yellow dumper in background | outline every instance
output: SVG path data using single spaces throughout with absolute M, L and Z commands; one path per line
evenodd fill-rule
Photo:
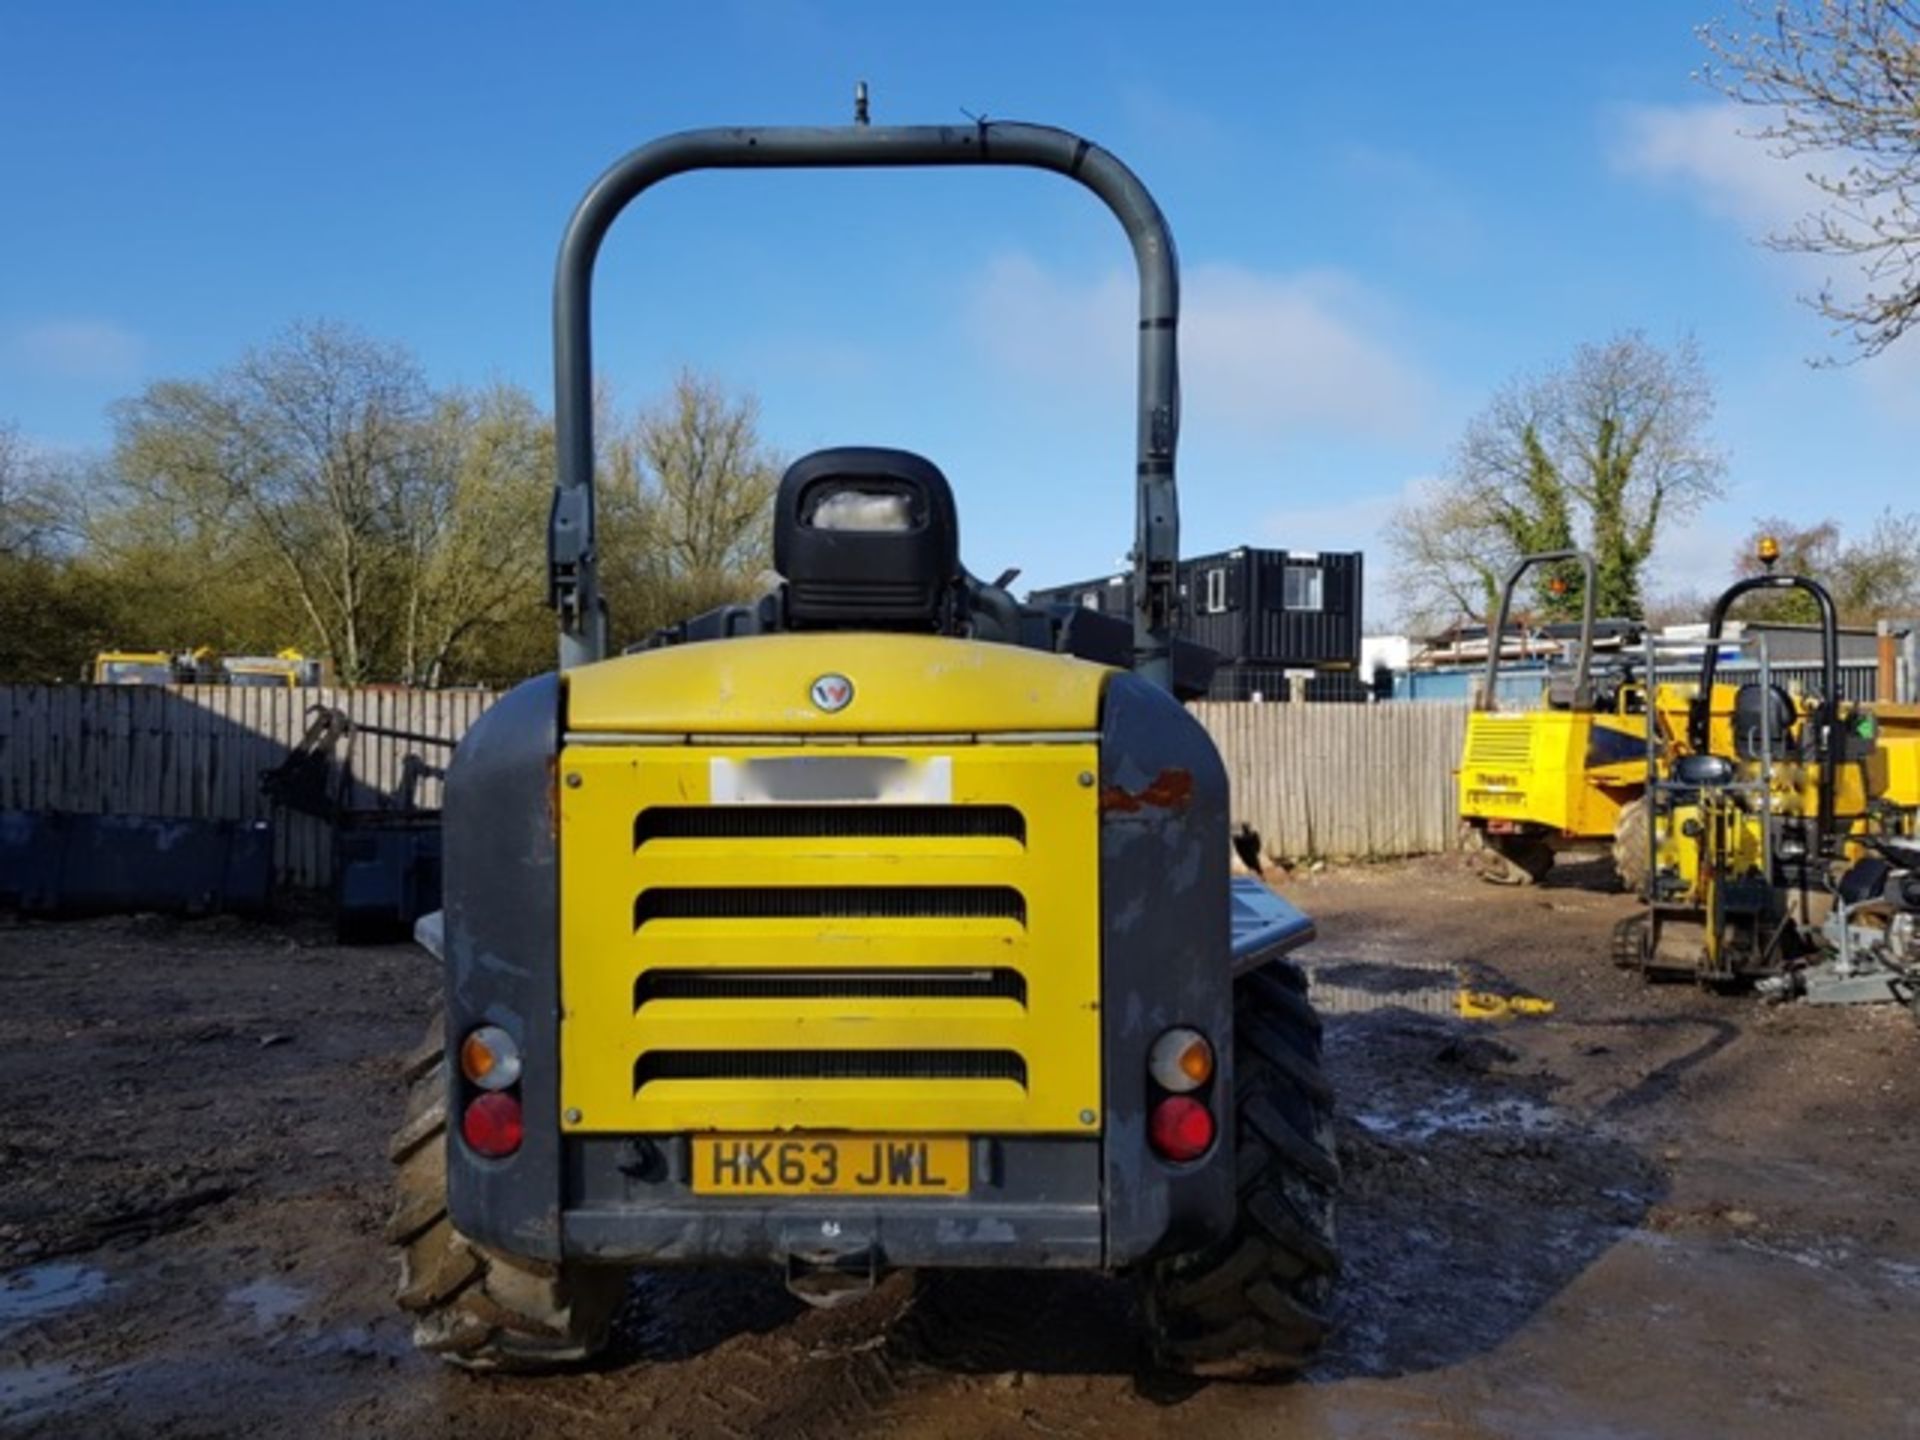
M 289 648 L 270 656 L 227 656 L 220 661 L 221 683 L 237 686 L 289 688 L 307 686 L 322 686 L 330 683 L 329 668 L 323 660 L 305 656 L 300 650 Z
M 176 653 L 161 651 L 107 651 L 96 654 L 90 672 L 90 682 L 99 685 L 165 685 L 203 683 L 212 651 L 202 648 Z
M 1525 555 L 1506 578 L 1496 622 L 1488 636 L 1487 674 L 1468 726 L 1458 778 L 1463 847 L 1475 857 L 1481 875 L 1496 884 L 1531 884 L 1546 876 L 1560 847 L 1612 841 L 1626 883 L 1634 884 L 1636 858 L 1645 852 L 1644 817 L 1638 803 L 1646 787 L 1646 689 L 1620 669 L 1596 684 L 1592 671 L 1595 618 L 1595 569 L 1591 554 L 1568 550 Z M 1572 676 L 1550 678 L 1542 708 L 1511 712 L 1497 711 L 1497 682 L 1508 618 L 1517 584 L 1538 565 L 1578 562 L 1584 575 L 1582 618 Z
M 96 654 L 89 675 L 92 684 L 103 685 L 166 685 L 199 684 L 286 688 L 320 686 L 331 683 L 330 668 L 323 659 L 308 657 L 297 649 L 287 648 L 270 655 L 231 656 L 217 657 L 211 647 L 199 647 L 176 654 L 163 651 L 109 651 Z

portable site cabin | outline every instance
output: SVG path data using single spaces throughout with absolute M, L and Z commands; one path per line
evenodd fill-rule
M 1357 552 L 1292 551 L 1243 547 L 1181 561 L 1179 569 L 1180 613 L 1177 634 L 1219 652 L 1225 658 L 1214 679 L 1209 698 L 1285 700 L 1302 680 L 1309 700 L 1364 700 L 1368 692 L 1358 668 L 1362 627 L 1363 555 Z M 1130 615 L 1129 575 L 1119 574 L 1030 592 L 1032 602 L 1074 604 L 1120 617 Z

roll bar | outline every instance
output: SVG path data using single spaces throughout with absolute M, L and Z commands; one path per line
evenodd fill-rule
M 1830 594 L 1819 582 L 1804 576 L 1767 573 L 1737 581 L 1719 596 L 1710 615 L 1698 691 L 1688 711 L 1689 746 L 1698 754 L 1709 750 L 1713 688 L 1718 667 L 1719 644 L 1730 607 L 1741 597 L 1754 591 L 1797 589 L 1813 597 L 1821 616 L 1822 702 L 1814 717 L 1816 756 L 1821 765 L 1818 801 L 1818 821 L 1822 845 L 1828 844 L 1836 807 L 1836 774 L 1832 759 L 1832 733 L 1838 717 L 1839 689 L 1839 648 L 1837 612 Z
M 1582 550 L 1567 549 L 1525 555 L 1518 561 L 1505 580 L 1494 626 L 1489 632 L 1487 670 L 1479 708 L 1489 710 L 1496 708 L 1496 684 L 1504 636 L 1514 594 L 1521 579 L 1535 566 L 1577 560 L 1583 569 L 1583 595 L 1580 642 L 1572 704 L 1574 710 L 1587 710 L 1592 704 L 1589 676 L 1591 651 L 1595 627 L 1596 587 L 1596 566 L 1591 554 Z
M 596 256 L 615 217 L 645 190 L 671 176 L 704 169 L 852 168 L 975 165 L 1027 167 L 1057 172 L 1093 191 L 1119 220 L 1132 246 L 1139 277 L 1139 316 L 1134 577 L 1134 659 L 1136 672 L 1163 688 L 1171 689 L 1171 631 L 1176 601 L 1178 518 L 1175 460 L 1179 422 L 1177 331 L 1179 300 L 1177 259 L 1168 223 L 1145 185 L 1111 153 L 1065 130 L 1022 123 L 984 121 L 963 126 L 716 128 L 670 134 L 629 153 L 599 177 L 573 211 L 559 252 L 554 289 L 555 408 L 557 475 L 549 523 L 549 598 L 559 617 L 562 668 L 600 659 L 606 652 L 605 613 L 597 585 L 592 428 L 591 287 Z

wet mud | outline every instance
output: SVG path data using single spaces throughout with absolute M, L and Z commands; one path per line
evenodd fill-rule
M 1179 1383 L 1145 1367 L 1130 1286 L 1107 1277 L 949 1272 L 893 1276 L 851 1307 L 815 1312 L 762 1272 L 653 1272 L 636 1277 L 611 1356 L 589 1373 L 534 1380 L 466 1377 L 415 1354 L 389 1299 L 384 1141 L 397 1113 L 399 1062 L 433 1001 L 433 968 L 411 948 L 339 949 L 313 928 L 121 921 L 0 928 L 0 1434 L 614 1436 L 1256 1436 L 1920 1436 L 1908 1370 L 1920 1336 L 1920 1032 L 1902 1011 L 1790 1009 L 1643 982 L 1610 966 L 1608 933 L 1631 903 L 1573 866 L 1532 891 L 1488 888 L 1445 861 L 1336 870 L 1281 884 L 1320 924 L 1309 958 L 1328 1016 L 1328 1060 L 1340 1092 L 1342 1281 L 1336 1338 L 1309 1377 L 1285 1387 Z M 1459 985 L 1551 999 L 1553 1013 L 1488 1024 L 1454 1017 L 1448 998 Z

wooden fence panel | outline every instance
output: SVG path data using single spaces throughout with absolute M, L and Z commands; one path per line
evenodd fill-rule
M 260 774 L 283 761 L 304 735 L 312 706 L 337 706 L 358 723 L 456 741 L 496 697 L 488 692 L 197 687 L 25 686 L 0 686 L 0 808 L 276 822 L 275 856 L 283 883 L 311 888 L 330 880 L 331 838 L 325 823 L 302 815 L 273 815 L 259 791 Z M 1269 853 L 1284 858 L 1397 856 L 1448 849 L 1457 827 L 1454 773 L 1464 736 L 1466 707 L 1446 704 L 1307 705 L 1210 702 L 1192 707 L 1221 750 L 1232 782 L 1234 820 L 1254 826 Z M 438 807 L 449 747 L 360 732 L 348 748 L 353 805 L 395 805 L 411 783 L 416 804 Z
M 0 685 L 0 809 L 275 822 L 275 851 L 281 882 L 300 887 L 324 886 L 331 877 L 331 835 L 324 821 L 297 814 L 274 814 L 259 790 L 260 775 L 286 759 L 305 733 L 314 705 L 339 706 L 355 720 L 456 741 L 495 698 L 491 693 L 190 686 L 162 687 Z M 395 804 L 410 772 L 408 757 L 417 755 L 425 767 L 414 788 L 417 804 L 438 806 L 442 795 L 439 776 L 451 748 L 358 733 L 347 750 L 355 805 Z
M 1455 772 L 1464 739 L 1466 706 L 1435 703 L 1370 705 L 1308 705 L 1207 702 L 1191 707 L 1218 745 L 1231 778 L 1233 818 L 1258 830 L 1267 853 L 1283 858 L 1400 856 L 1445 850 L 1453 844 L 1458 822 Z

